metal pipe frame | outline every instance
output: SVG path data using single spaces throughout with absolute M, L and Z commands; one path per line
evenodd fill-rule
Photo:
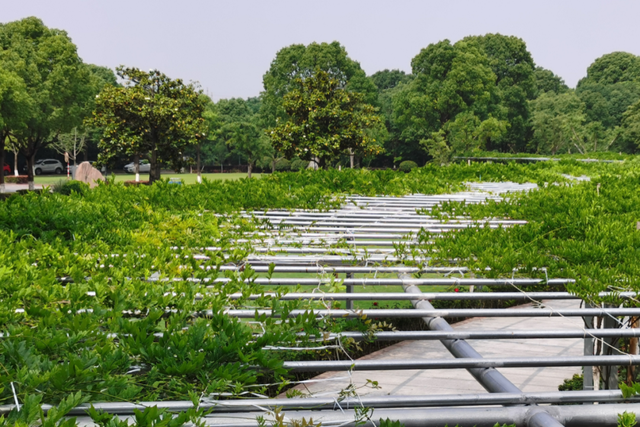
M 306 278 L 259 278 L 251 280 L 252 283 L 263 285 L 317 285 L 329 283 L 340 280 L 344 285 L 359 286 L 401 286 L 405 285 L 428 286 L 516 286 L 529 286 L 546 284 L 550 286 L 567 285 L 565 284 L 573 283 L 573 279 L 551 279 L 547 281 L 543 279 L 473 279 L 455 278 L 451 279 L 445 278 L 421 279 L 410 278 L 406 279 L 400 279 L 386 278 L 382 279 L 368 278 L 338 279 Z M 212 282 L 217 283 L 224 283 L 232 281 L 232 279 L 226 278 L 217 278 Z M 354 273 L 352 270 L 345 273 Z
M 432 301 L 463 301 L 480 300 L 484 301 L 495 300 L 519 300 L 526 301 L 557 300 L 580 300 L 581 298 L 567 292 L 530 292 L 526 293 L 516 292 L 453 292 L 425 293 L 421 295 L 411 294 L 403 294 L 391 292 L 334 293 L 299 293 L 293 292 L 281 295 L 271 292 L 266 292 L 262 294 L 253 294 L 248 297 L 249 300 L 255 300 L 264 297 L 277 297 L 281 300 L 342 300 L 349 299 L 363 301 L 377 300 L 382 301 L 420 300 L 424 299 Z M 635 292 L 623 292 L 614 296 L 624 299 L 634 298 L 639 295 Z M 229 294 L 230 299 L 239 299 L 247 297 L 240 293 Z M 599 294 L 599 297 L 613 296 L 613 293 L 604 292 Z
M 374 412 L 372 419 L 365 421 L 369 425 L 379 427 L 381 419 L 399 420 L 405 427 L 442 427 L 446 425 L 464 427 L 492 427 L 504 424 L 531 427 L 554 427 L 558 426 L 575 427 L 618 427 L 618 415 L 626 411 L 640 416 L 640 404 L 604 404 L 585 406 L 581 405 L 549 406 L 543 408 L 536 406 L 523 406 L 476 408 L 456 408 L 454 412 L 451 408 L 393 409 L 380 409 Z M 356 427 L 362 424 L 354 410 L 334 410 L 329 412 L 307 411 L 288 411 L 285 416 L 291 420 L 312 419 L 326 427 Z M 256 417 L 263 416 L 268 424 L 273 421 L 272 415 L 256 411 L 239 414 L 212 414 L 204 420 L 206 425 L 220 427 L 257 427 Z
M 373 218 L 358 218 L 350 217 L 346 218 L 336 215 L 328 215 L 324 217 L 315 217 L 309 218 L 302 216 L 293 215 L 287 216 L 266 214 L 268 215 L 246 215 L 245 218 L 263 219 L 267 219 L 273 224 L 318 224 L 347 226 L 351 225 L 374 224 L 383 224 L 389 226 L 405 226 L 409 225 L 414 226 L 448 226 L 444 228 L 458 228 L 464 226 L 492 224 L 493 225 L 525 225 L 527 222 L 523 220 L 490 220 L 454 219 L 445 221 L 438 219 L 432 219 L 428 217 L 421 217 L 416 215 L 414 218 L 396 218 L 392 216 Z
M 475 370 L 473 369 L 484 370 L 488 368 L 517 368 L 542 367 L 593 366 L 640 365 L 640 356 L 633 355 L 617 356 L 587 356 L 565 357 L 534 357 L 512 358 L 470 358 L 470 355 L 461 356 L 457 359 L 436 359 L 422 360 L 418 359 L 392 360 L 356 360 L 312 361 L 285 361 L 283 367 L 294 372 L 318 372 L 341 371 L 406 370 L 460 369 Z M 515 388 L 510 390 L 504 381 L 509 381 L 500 374 L 505 380 L 485 382 L 478 380 L 489 392 L 507 392 L 520 393 L 519 389 Z M 472 349 L 469 353 L 479 354 Z M 467 354 L 462 352 L 458 354 Z
M 396 266 L 392 267 L 384 266 L 321 266 L 314 263 L 309 266 L 297 265 L 299 266 L 275 265 L 274 273 L 308 273 L 312 274 L 331 273 L 351 273 L 362 274 L 385 273 L 403 273 L 416 274 L 421 273 L 425 274 L 434 273 L 444 274 L 459 273 L 465 273 L 469 271 L 467 267 L 416 267 Z M 253 270 L 258 273 L 265 273 L 269 271 L 269 267 L 261 265 L 253 265 L 250 261 L 245 264 L 250 265 Z M 235 266 L 223 265 L 219 267 L 219 271 L 237 271 L 241 266 Z
M 265 264 L 278 263 L 286 265 L 289 264 L 309 264 L 313 265 L 327 263 L 344 263 L 348 262 L 371 263 L 400 263 L 409 260 L 416 262 L 429 262 L 431 258 L 410 256 L 404 257 L 399 257 L 387 255 L 372 254 L 360 257 L 356 256 L 336 256 L 332 255 L 314 256 L 289 256 L 249 255 L 245 261 L 250 264 Z M 193 259 L 206 261 L 212 259 L 207 255 L 192 255 Z M 227 253 L 222 256 L 226 259 L 231 258 Z
M 358 318 L 364 315 L 371 318 L 409 318 L 432 317 L 451 317 L 455 318 L 478 317 L 572 317 L 595 316 L 611 316 L 615 317 L 632 316 L 640 316 L 640 308 L 619 308 L 609 309 L 594 308 L 590 309 L 564 309 L 560 310 L 546 309 L 519 309 L 515 310 L 507 309 L 438 309 L 430 310 L 418 309 L 414 310 L 406 309 L 367 309 L 355 311 L 339 309 L 295 310 L 290 311 L 289 317 L 293 317 L 310 312 L 320 317 Z M 262 309 L 235 310 L 231 309 L 224 312 L 230 316 L 241 318 L 253 318 L 257 315 L 273 316 L 272 310 Z
M 375 333 L 370 336 L 356 331 L 347 331 L 329 335 L 327 339 L 342 337 L 351 338 L 355 340 L 366 340 L 371 339 L 379 341 L 435 340 L 484 340 L 488 339 L 497 340 L 520 339 L 557 339 L 618 338 L 640 337 L 640 330 L 635 329 L 592 329 L 570 330 L 510 330 L 488 331 L 461 330 L 447 331 L 384 331 Z
M 270 409 L 280 408 L 285 411 L 298 410 L 335 410 L 339 407 L 345 409 L 351 409 L 355 407 L 365 407 L 377 409 L 433 407 L 444 407 L 502 405 L 513 405 L 587 403 L 612 403 L 625 401 L 640 402 L 640 397 L 624 398 L 620 390 L 606 390 L 602 391 L 579 391 L 515 393 L 467 394 L 403 396 L 376 396 L 348 397 L 337 402 L 335 398 L 310 397 L 303 398 L 247 399 L 209 401 L 200 402 L 199 408 L 218 413 L 252 412 L 258 406 Z M 132 415 L 136 409 L 141 411 L 149 407 L 165 408 L 172 412 L 185 411 L 194 407 L 192 401 L 155 401 L 137 403 L 115 402 L 98 402 L 92 404 L 95 409 L 117 415 Z M 92 405 L 80 405 L 70 410 L 67 415 L 84 415 Z M 15 404 L 0 406 L 0 414 L 6 414 L 15 408 Z M 45 413 L 53 406 L 42 404 L 42 408 Z

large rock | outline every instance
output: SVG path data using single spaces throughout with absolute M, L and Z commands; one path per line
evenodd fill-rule
M 88 162 L 82 162 L 76 169 L 74 178 L 79 181 L 81 181 L 89 184 L 91 188 L 95 187 L 97 185 L 97 181 L 103 181 L 105 180 L 101 172 L 95 168 Z

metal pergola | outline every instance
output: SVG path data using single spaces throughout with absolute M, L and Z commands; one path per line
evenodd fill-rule
M 366 421 L 377 425 L 379 419 L 399 420 L 408 427 L 493 426 L 497 423 L 521 426 L 617 426 L 617 415 L 625 411 L 640 414 L 640 401 L 637 397 L 625 398 L 617 387 L 617 366 L 640 366 L 640 356 L 614 351 L 607 355 L 594 354 L 594 343 L 600 341 L 614 349 L 619 339 L 640 337 L 640 330 L 616 327 L 630 316 L 640 316 L 640 308 L 594 307 L 586 303 L 575 309 L 521 308 L 516 310 L 498 309 L 435 309 L 431 301 L 513 300 L 520 302 L 541 302 L 545 300 L 578 300 L 576 296 L 565 292 L 561 287 L 573 281 L 562 278 L 482 278 L 483 271 L 472 271 L 452 260 L 452 266 L 415 266 L 430 260 L 411 256 L 412 265 L 404 265 L 405 259 L 387 247 L 398 245 L 415 246 L 417 232 L 449 233 L 466 227 L 485 226 L 495 228 L 521 226 L 523 221 L 492 219 L 477 221 L 456 217 L 444 222 L 428 215 L 429 208 L 448 200 L 482 203 L 501 199 L 503 193 L 533 190 L 536 184 L 489 183 L 473 185 L 470 191 L 448 195 L 431 196 L 418 194 L 405 197 L 348 197 L 343 207 L 325 212 L 279 211 L 242 212 L 244 216 L 270 222 L 260 232 L 244 236 L 238 242 L 251 244 L 259 250 L 244 261 L 258 273 L 275 273 L 287 273 L 288 277 L 259 277 L 252 282 L 267 287 L 287 285 L 314 286 L 314 290 L 279 295 L 268 291 L 249 299 L 278 295 L 283 300 L 301 299 L 345 302 L 347 307 L 312 310 L 317 317 L 422 318 L 426 331 L 379 331 L 365 337 L 361 332 L 348 331 L 317 338 L 325 343 L 342 339 L 393 341 L 438 340 L 453 355 L 454 359 L 415 358 L 403 360 L 287 361 L 285 367 L 297 372 L 369 371 L 396 370 L 419 369 L 441 370 L 466 369 L 487 392 L 445 395 L 325 397 L 215 400 L 203 398 L 198 406 L 212 411 L 204 420 L 207 426 L 257 427 L 257 416 L 272 421 L 276 407 L 285 412 L 287 420 L 310 418 L 327 426 L 355 426 L 361 412 L 353 408 L 374 408 L 373 417 Z M 533 357 L 525 354 L 518 357 L 483 358 L 467 340 L 539 339 L 583 339 L 584 356 Z M 502 368 L 573 366 L 584 368 L 584 391 L 523 392 L 501 373 Z M 585 327 L 571 330 L 457 330 L 447 322 L 447 318 L 507 317 L 580 317 L 585 319 Z M 190 409 L 193 402 L 97 403 L 93 407 L 128 418 L 137 409 L 155 405 L 177 411 Z M 410 301 L 414 308 L 356 310 L 353 302 L 370 300 Z M 272 316 L 270 310 L 228 309 L 227 315 L 252 319 L 256 313 Z M 425 292 L 420 288 L 430 286 L 465 287 L 469 292 Z M 346 293 L 324 293 L 319 286 L 336 282 L 346 287 Z M 71 410 L 82 425 L 93 425 L 83 406 Z M 602 367 L 605 390 L 598 390 L 599 379 L 594 388 L 593 367 Z M 399 286 L 403 292 L 370 292 L 366 286 Z M 558 286 L 559 291 L 525 292 L 525 288 L 537 285 Z M 473 292 L 481 287 L 513 287 L 511 292 Z M 338 251 L 330 245 L 347 242 L 353 250 Z M 636 292 L 616 292 L 616 296 L 625 299 L 636 298 Z M 217 266 L 220 271 L 242 269 L 242 265 Z M 224 285 L 226 278 L 215 278 L 208 287 Z M 602 328 L 595 326 L 594 318 L 603 318 Z M 419 274 L 439 277 L 415 277 Z M 294 310 L 289 316 L 302 314 Z M 1 413 L 11 407 L 0 407 Z M 566 378 L 557 378 L 558 385 Z

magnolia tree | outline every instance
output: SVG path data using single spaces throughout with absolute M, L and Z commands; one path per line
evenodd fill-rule
M 187 147 L 197 144 L 207 134 L 203 114 L 205 103 L 201 96 L 201 91 L 179 79 L 174 80 L 156 70 L 145 72 L 135 68 L 118 67 L 117 74 L 125 81 L 122 87 L 106 86 L 98 96 L 95 109 L 87 124 L 98 127 L 102 130 L 102 138 L 99 144 L 101 151 L 99 158 L 100 163 L 110 162 L 118 155 L 126 155 L 137 159 L 142 156 L 148 156 L 150 164 L 149 181 L 153 182 L 160 179 L 161 165 L 166 164 L 177 170 L 184 165 L 185 151 Z
M 317 70 L 313 75 L 304 79 L 300 78 L 295 80 L 293 88 L 284 97 L 283 105 L 288 117 L 287 121 L 277 120 L 277 125 L 267 131 L 275 149 L 281 152 L 288 158 L 298 157 L 303 160 L 316 161 L 319 167 L 325 167 L 328 161 L 352 152 L 366 154 L 377 154 L 383 151 L 375 138 L 375 130 L 383 125 L 373 106 L 364 102 L 364 95 L 344 89 L 338 80 L 332 77 L 325 71 Z

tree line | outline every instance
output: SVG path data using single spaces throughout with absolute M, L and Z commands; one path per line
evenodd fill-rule
M 7 148 L 26 157 L 29 181 L 33 181 L 33 163 L 38 150 L 48 146 L 75 157 L 88 145 L 98 145 L 101 163 L 146 158 L 151 162 L 150 181 L 160 178 L 161 167 L 179 168 L 194 162 L 198 170 L 223 164 L 232 157 L 252 168 L 276 170 L 301 169 L 311 162 L 319 166 L 395 166 L 404 161 L 446 163 L 456 156 L 486 151 L 549 154 L 609 151 L 636 153 L 640 145 L 640 56 L 616 51 L 596 59 L 573 90 L 555 73 L 536 65 L 522 38 L 493 34 L 467 37 L 455 43 L 445 40 L 426 46 L 411 60 L 411 73 L 395 70 L 380 71 L 368 76 L 339 42 L 292 45 L 279 50 L 263 78 L 263 90 L 258 97 L 223 99 L 215 103 L 196 85 L 168 77 L 156 69 L 148 72 L 120 66 L 115 73 L 107 68 L 83 63 L 65 31 L 47 28 L 39 19 L 33 17 L 0 25 L 0 163 L 4 163 Z

